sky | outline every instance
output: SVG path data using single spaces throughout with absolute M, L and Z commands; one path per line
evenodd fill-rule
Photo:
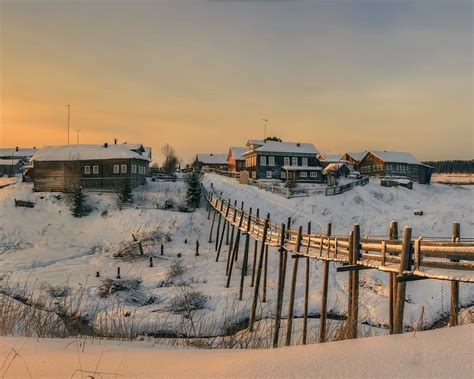
M 473 6 L 471 1 L 445 0 L 394 1 L 254 0 L 172 0 L 142 1 L 100 0 L 88 1 L 0 0 L 0 147 L 67 144 L 67 104 L 71 104 L 70 143 L 76 143 L 78 129 L 80 143 L 139 142 L 152 147 L 155 160 L 161 160 L 160 151 L 165 142 L 171 144 L 186 163 L 198 152 L 227 152 L 230 146 L 243 146 L 248 139 L 263 138 L 265 118 L 269 119 L 267 135 L 275 135 L 287 141 L 314 143 L 318 150 L 327 153 L 373 150 L 411 151 L 421 160 L 472 159 L 474 154 L 473 119 Z

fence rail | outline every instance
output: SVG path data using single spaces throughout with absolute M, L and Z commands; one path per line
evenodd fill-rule
M 369 177 L 365 177 L 363 178 L 358 180 L 344 185 L 332 187 L 327 187 L 325 191 L 325 195 L 328 196 L 340 194 L 346 192 L 350 190 L 356 186 L 363 186 L 369 183 Z

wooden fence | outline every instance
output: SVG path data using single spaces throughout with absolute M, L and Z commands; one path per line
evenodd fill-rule
M 363 178 L 358 180 L 344 185 L 332 187 L 327 187 L 325 190 L 325 195 L 328 196 L 340 194 L 346 192 L 350 190 L 356 186 L 363 186 L 369 183 L 369 177 L 365 177 Z
M 459 306 L 459 282 L 474 283 L 474 238 L 460 238 L 460 223 L 453 223 L 453 232 L 450 240 L 418 237 L 412 239 L 412 228 L 405 227 L 400 240 L 397 221 L 390 222 L 390 235 L 385 238 L 364 236 L 360 236 L 360 226 L 356 224 L 347 235 L 333 235 L 330 223 L 325 234 L 311 234 L 311 223 L 308 224 L 307 232 L 303 233 L 303 227 L 291 228 L 291 217 L 286 224 L 279 225 L 271 222 L 269 213 L 265 218 L 260 217 L 259 210 L 253 215 L 252 208 L 245 212 L 243 201 L 239 208 L 236 201 L 226 200 L 213 189 L 207 190 L 203 185 L 203 192 L 208 204 L 208 220 L 213 212 L 209 238 L 211 243 L 215 232 L 216 261 L 219 260 L 224 237 L 230 246 L 228 253 L 226 270 L 227 280 L 226 287 L 230 286 L 234 264 L 239 254 L 239 243 L 241 235 L 245 235 L 245 240 L 240 282 L 239 299 L 242 300 L 243 287 L 248 268 L 250 256 L 250 237 L 254 240 L 253 264 L 250 287 L 255 287 L 248 330 L 253 331 L 258 300 L 266 301 L 267 282 L 268 246 L 278 247 L 279 259 L 277 298 L 273 346 L 277 347 L 281 319 L 288 254 L 293 258 L 293 266 L 289 299 L 287 333 L 284 345 L 291 345 L 293 312 L 299 260 L 304 259 L 306 263 L 303 335 L 303 343 L 306 343 L 308 311 L 309 271 L 309 258 L 324 261 L 319 342 L 326 342 L 326 328 L 329 264 L 330 261 L 340 263 L 337 272 L 348 272 L 348 287 L 347 330 L 349 338 L 356 338 L 358 327 L 359 271 L 365 269 L 375 269 L 385 272 L 389 275 L 389 313 L 390 333 L 403 333 L 404 304 L 407 282 L 426 279 L 433 279 L 451 281 L 451 301 L 449 326 L 457 325 Z M 213 228 L 217 217 L 217 229 Z M 260 294 L 261 282 L 263 287 Z

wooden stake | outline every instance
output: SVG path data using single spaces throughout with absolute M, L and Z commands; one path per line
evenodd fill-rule
M 286 338 L 285 342 L 285 346 L 290 346 L 292 337 L 292 327 L 294 307 L 295 294 L 298 268 L 299 257 L 295 256 L 294 259 L 292 277 L 291 283 L 290 296 L 288 310 L 288 317 Z M 294 250 L 295 253 L 299 253 L 301 244 L 302 226 L 298 227 L 297 237 Z
M 229 210 L 230 198 L 227 207 L 223 226 L 222 233 L 219 244 L 216 257 L 216 262 L 218 262 L 222 246 L 222 243 L 224 235 L 224 231 L 226 230 L 226 225 L 227 227 L 227 232 L 229 229 L 229 222 L 227 219 L 229 211 Z
M 217 253 L 219 242 L 220 228 L 222 219 L 223 205 L 224 201 L 222 199 L 220 207 L 218 223 L 216 233 L 215 250 Z
M 459 281 L 451 281 L 451 294 L 450 309 L 449 326 L 454 326 L 458 325 L 459 301 Z M 459 242 L 460 238 L 460 225 L 458 222 L 454 222 L 452 228 L 452 242 Z M 459 262 L 459 259 L 451 259 L 452 262 Z
M 281 229 L 279 253 L 279 273 L 278 277 L 277 298 L 277 303 L 275 319 L 275 325 L 273 337 L 273 346 L 274 348 L 278 347 L 279 333 L 282 311 L 284 288 L 285 283 L 286 267 L 286 257 L 285 255 L 286 251 L 284 247 L 285 237 L 285 224 L 281 224 Z
M 258 243 L 258 239 L 256 238 L 254 242 L 254 252 L 253 257 L 252 276 L 251 283 L 250 287 L 254 287 L 256 270 L 257 261 Z M 256 217 L 258 221 L 259 219 L 259 209 L 257 207 Z
M 389 273 L 389 322 L 390 334 L 393 334 L 394 330 L 394 321 L 395 301 L 395 297 L 397 292 L 397 288 L 396 273 Z M 389 232 L 390 240 L 398 240 L 398 221 L 391 221 L 390 226 Z
M 160 255 L 163 256 L 164 254 L 164 246 L 162 243 L 160 246 Z
M 266 303 L 267 286 L 267 282 L 268 262 L 268 253 L 269 247 L 267 244 L 265 249 L 264 266 L 264 272 L 263 285 L 263 289 L 262 302 Z
M 149 258 L 149 267 L 153 267 L 153 258 L 151 255 Z
M 326 341 L 326 329 L 327 307 L 328 285 L 329 265 L 329 261 L 324 259 L 323 264 L 323 274 L 322 291 L 321 302 L 320 325 L 320 331 L 319 342 L 322 343 Z M 327 226 L 327 230 L 326 234 L 328 238 L 331 236 L 332 228 L 332 224 L 328 222 Z
M 217 211 L 215 208 L 214 211 L 211 225 L 209 237 L 209 241 L 207 242 L 212 243 L 212 237 L 214 225 L 215 220 L 217 212 Z
M 235 226 L 237 210 L 236 206 L 237 202 L 238 201 L 234 201 L 234 208 L 232 220 L 232 230 L 230 243 L 228 252 L 226 270 L 226 275 L 228 275 L 230 263 L 233 247 L 234 242 Z
M 310 261 L 308 256 L 305 259 L 306 266 L 305 275 L 305 281 L 304 304 L 304 318 L 303 323 L 302 342 L 304 346 L 307 342 L 307 331 L 308 317 L 309 295 L 309 288 L 310 266 Z M 311 233 L 311 222 L 309 222 L 307 229 L 308 238 Z M 308 254 L 309 246 L 310 244 L 308 240 L 308 245 L 307 252 Z
M 116 279 L 121 279 L 120 271 L 120 267 L 117 267 L 117 274 Z
M 199 256 L 199 249 L 200 245 L 198 239 L 196 242 L 195 252 L 195 256 Z
M 351 323 L 352 327 L 352 331 L 351 338 L 357 338 L 358 330 L 358 315 L 359 285 L 359 271 L 354 269 L 352 279 L 352 298 L 351 304 L 352 312 L 351 310 L 352 318 Z M 353 237 L 353 250 L 352 248 L 353 256 L 353 264 L 356 266 L 360 256 L 360 228 L 358 224 L 354 224 Z
M 229 288 L 230 284 L 233 267 L 234 259 L 238 251 L 240 242 L 241 229 L 243 221 L 244 215 L 243 208 L 244 204 L 242 201 L 241 211 L 238 228 L 237 229 L 237 233 L 233 251 L 230 261 L 229 266 L 228 276 L 227 277 L 226 288 Z
M 406 291 L 406 282 L 402 283 L 398 283 L 396 297 L 395 301 L 394 322 L 394 334 L 399 334 L 403 332 L 404 307 Z M 411 269 L 411 249 L 412 251 L 411 241 L 412 229 L 406 226 L 404 229 L 402 247 L 400 264 L 399 269 L 399 274 L 402 275 L 404 271 Z
M 354 271 L 349 271 L 348 274 L 348 285 L 347 318 L 347 322 L 348 332 L 350 329 L 350 325 L 352 318 L 352 272 Z M 353 231 L 350 231 L 348 238 L 349 245 L 348 248 L 349 255 L 348 257 L 348 261 L 350 265 L 353 265 L 353 258 L 352 260 L 353 254 L 352 255 L 353 245 Z
M 243 290 L 245 278 L 246 274 L 247 276 L 248 255 L 249 251 L 250 233 L 250 228 L 252 213 L 252 208 L 250 208 L 249 213 L 247 219 L 246 233 L 245 240 L 244 254 L 242 270 L 241 271 L 241 277 L 239 295 L 239 300 L 242 300 L 243 294 Z

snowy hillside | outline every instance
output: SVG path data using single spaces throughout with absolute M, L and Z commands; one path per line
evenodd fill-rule
M 169 199 L 183 203 L 185 189 L 183 183 L 150 183 L 133 194 L 140 208 L 129 207 L 120 211 L 114 194 L 89 194 L 88 201 L 94 210 L 90 215 L 79 219 L 72 217 L 68 197 L 61 194 L 32 192 L 31 184 L 19 182 L 0 189 L 0 237 L 2 241 L 0 260 L 0 284 L 5 292 L 33 300 L 49 309 L 65 308 L 81 316 L 85 322 L 104 335 L 134 336 L 141 333 L 156 336 L 211 336 L 230 333 L 245 324 L 253 291 L 246 280 L 243 302 L 237 300 L 239 275 L 234 275 L 230 288 L 225 288 L 225 271 L 228 246 L 223 246 L 222 259 L 216 264 L 214 245 L 208 243 L 210 225 L 204 207 L 193 214 L 155 209 Z M 414 235 L 450 237 L 452 221 L 461 222 L 461 236 L 473 236 L 473 188 L 441 185 L 416 185 L 412 191 L 405 188 L 385 188 L 374 182 L 341 195 L 329 197 L 320 195 L 289 200 L 253 187 L 239 185 L 235 180 L 209 174 L 204 177 L 204 185 L 211 184 L 233 200 L 245 201 L 245 207 L 260 208 L 262 215 L 270 211 L 273 222 L 285 222 L 290 215 L 296 225 L 312 221 L 313 231 L 320 232 L 327 222 L 333 222 L 333 233 L 346 234 L 355 222 L 361 225 L 362 235 L 387 235 L 390 220 L 397 219 L 401 225 L 411 225 Z M 423 328 L 446 316 L 449 311 L 449 283 L 427 280 L 407 285 L 406 323 L 414 327 L 420 324 L 420 312 L 424 306 Z M 385 334 L 388 321 L 388 302 L 387 275 L 373 270 L 361 271 L 360 318 L 364 335 Z M 330 274 L 328 311 L 335 320 L 345 313 L 347 294 L 347 274 Z M 311 262 L 311 269 L 315 271 L 310 284 L 310 342 L 316 340 L 321 288 L 321 263 Z M 270 248 L 268 291 L 268 300 L 259 310 L 259 318 L 272 318 L 275 310 L 277 275 L 277 252 Z M 117 257 L 116 253 L 133 242 L 132 234 L 139 239 L 146 239 L 144 255 L 136 254 Z M 461 284 L 460 301 L 465 306 L 474 304 L 474 287 Z M 300 280 L 296 290 L 295 318 L 303 315 L 303 284 Z M 35 208 L 15 208 L 14 199 L 35 201 Z M 26 333 L 20 322 L 6 331 L 15 334 Z M 188 307 L 191 300 L 192 314 L 183 316 L 183 302 Z M 48 336 L 66 335 L 63 329 L 59 328 Z M 195 256 L 195 241 L 200 241 L 200 256 Z M 114 282 L 119 266 L 122 272 L 120 282 Z M 413 215 L 414 208 L 425 212 L 422 217 Z M 471 322 L 469 312 L 463 312 L 465 322 Z M 149 254 L 153 255 L 153 267 L 149 267 Z M 164 256 L 160 255 L 160 244 L 164 245 Z M 25 334 L 32 335 L 42 334 L 37 330 Z M 299 333 L 295 332 L 295 343 L 299 343 Z M 296 318 L 295 331 L 301 326 Z M 331 320 L 335 329 L 339 321 Z M 288 298 L 285 294 L 285 313 Z M 261 331 L 267 330 L 264 321 Z M 240 274 L 240 261 L 236 270 Z M 267 340 L 258 346 L 266 346 Z

